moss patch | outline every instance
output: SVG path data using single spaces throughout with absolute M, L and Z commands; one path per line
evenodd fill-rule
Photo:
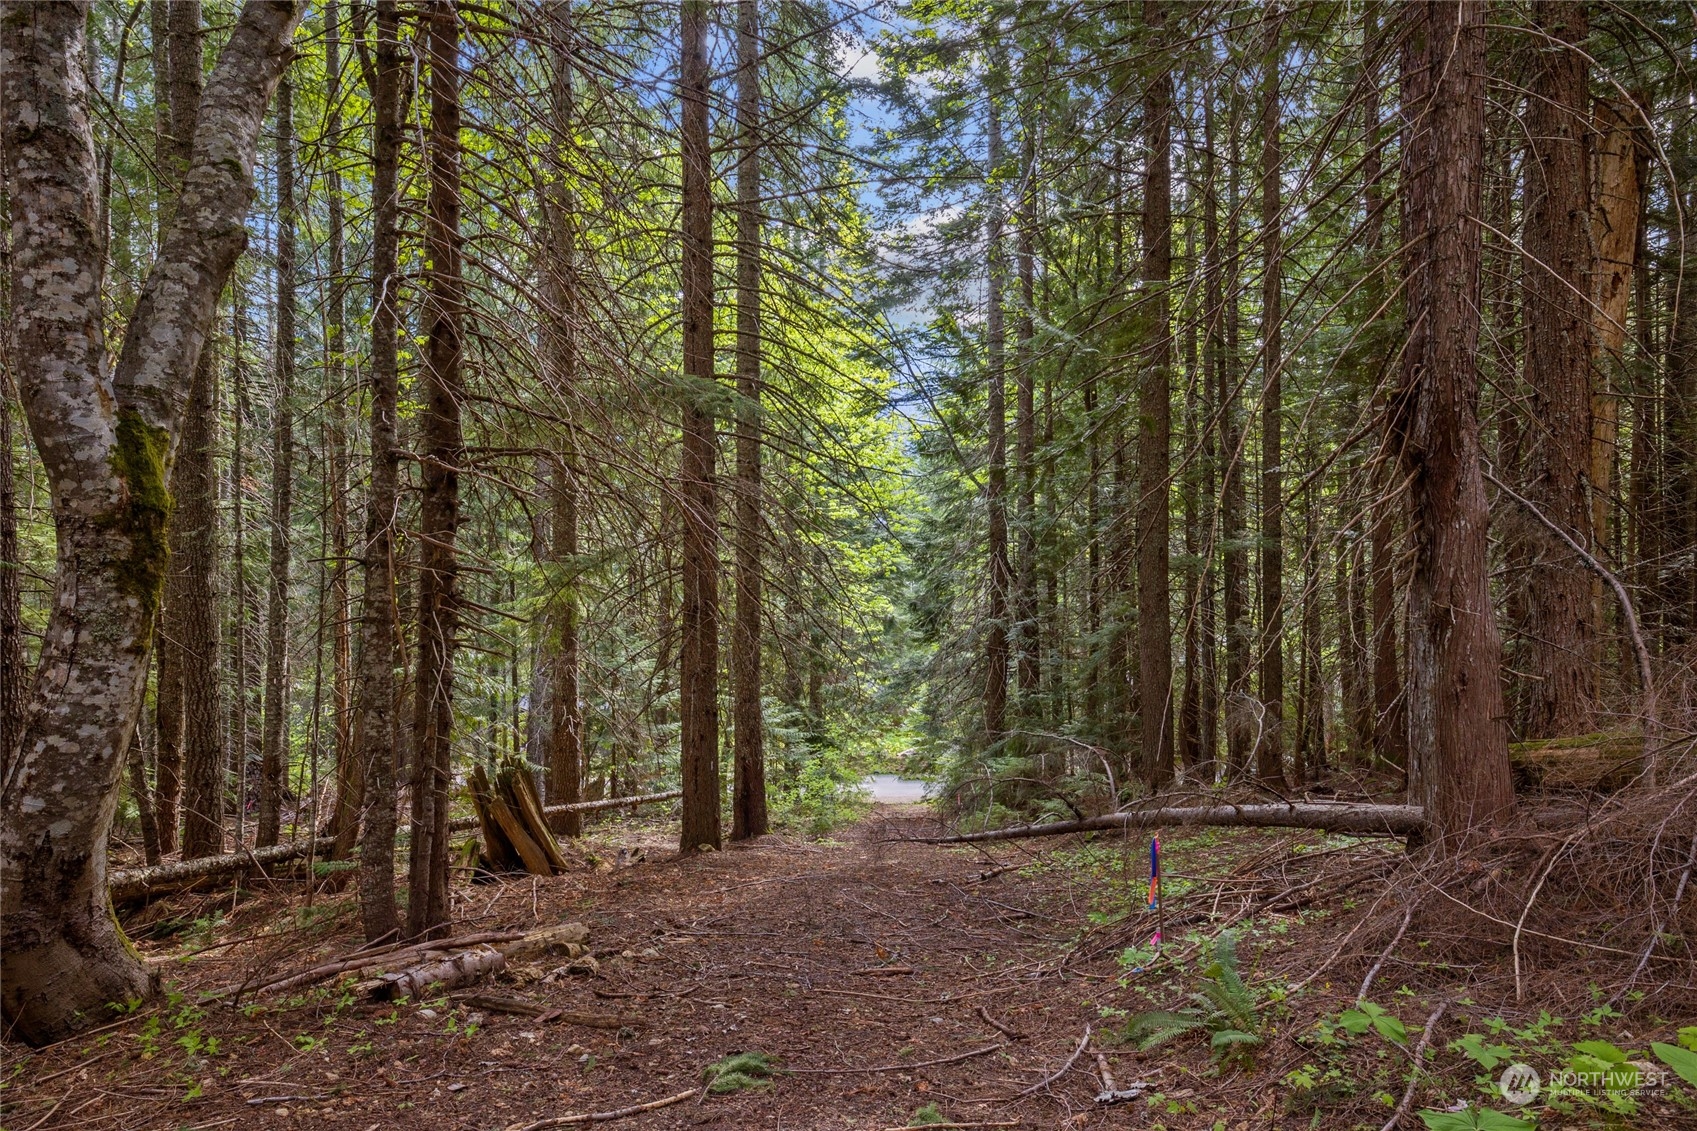
M 117 566 L 120 590 L 136 598 L 142 606 L 146 628 L 140 642 L 146 646 L 164 589 L 170 556 L 166 530 L 174 505 L 165 474 L 170 435 L 165 430 L 148 424 L 134 409 L 119 411 L 113 460 L 114 471 L 128 488 L 128 505 L 113 521 L 129 538 L 131 550 Z

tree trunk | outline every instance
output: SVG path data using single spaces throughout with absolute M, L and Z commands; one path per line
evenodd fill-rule
M 167 487 L 182 410 L 220 293 L 244 241 L 254 152 L 265 106 L 287 57 L 298 8 L 255 0 L 242 8 L 204 96 L 184 197 L 192 203 L 174 217 L 140 294 L 109 384 L 99 291 L 98 178 L 83 72 L 88 5 L 70 3 L 10 9 L 0 27 L 0 49 L 7 58 L 0 109 L 12 213 L 31 220 L 13 227 L 13 319 L 24 405 L 53 496 L 58 546 L 57 593 L 19 751 L 0 795 L 0 852 L 7 882 L 0 897 L 0 1011 L 10 1034 L 38 1044 L 102 1021 L 109 1006 L 150 995 L 155 983 L 111 918 L 106 889 L 106 849 L 128 747 L 141 706 L 154 623 L 166 574 L 165 524 L 172 504 Z
M 346 321 L 347 315 L 344 216 L 340 162 L 332 155 L 326 168 L 327 204 L 327 237 L 330 275 L 325 323 L 330 442 L 328 462 L 330 500 L 328 513 L 331 546 L 330 605 L 332 636 L 332 703 L 336 760 L 336 787 L 334 808 L 328 830 L 350 851 L 357 833 L 364 783 L 362 768 L 352 742 L 352 639 L 354 622 L 349 583 L 350 568 L 348 482 L 349 454 Z M 325 10 L 326 134 L 332 148 L 345 145 L 341 112 L 342 46 L 341 3 L 329 0 Z M 354 825 L 344 839 L 342 829 Z
M 293 483 L 293 392 L 296 370 L 296 209 L 291 80 L 285 75 L 277 94 L 277 193 L 275 391 L 273 403 L 272 494 L 260 783 L 255 844 L 262 847 L 276 844 L 280 838 L 282 808 L 290 759 L 288 631 Z
M 218 605 L 215 578 L 219 563 L 217 450 L 219 416 L 215 351 L 204 348 L 195 370 L 172 482 L 177 503 L 170 526 L 174 564 L 179 566 L 178 604 L 171 606 L 182 663 L 184 793 L 182 800 L 182 854 L 186 858 L 222 853 L 226 766 L 224 743 Z
M 740 145 L 737 170 L 737 378 L 739 395 L 736 446 L 736 620 L 732 644 L 734 758 L 732 820 L 732 840 L 760 837 L 768 831 L 762 696 L 762 569 L 761 370 L 762 356 L 760 299 L 762 243 L 760 205 L 760 65 L 758 0 L 738 0 L 738 68 L 737 125 Z
M 1223 362 L 1219 370 L 1218 398 L 1221 406 L 1222 456 L 1224 463 L 1222 495 L 1223 579 L 1223 614 L 1226 639 L 1226 699 L 1225 712 L 1229 772 L 1235 777 L 1247 773 L 1254 748 L 1256 705 L 1250 690 L 1250 648 L 1253 627 L 1250 621 L 1248 584 L 1249 576 L 1246 522 L 1247 503 L 1244 476 L 1247 442 L 1242 397 L 1244 379 L 1240 340 L 1242 268 L 1240 230 L 1242 202 L 1239 179 L 1242 163 L 1240 107 L 1235 87 L 1229 96 L 1227 168 L 1229 175 L 1226 228 L 1224 242 Z
M 1165 69 L 1146 87 L 1143 106 L 1146 162 L 1142 224 L 1145 347 L 1138 398 L 1138 613 L 1140 774 L 1152 790 L 1172 779 L 1174 768 L 1170 586 L 1170 419 L 1172 351 L 1169 292 L 1171 276 L 1171 150 L 1172 77 Z M 1144 0 L 1144 17 L 1157 37 L 1165 14 L 1158 0 Z
M 683 512 L 680 677 L 680 761 L 684 795 L 680 847 L 684 853 L 721 845 L 718 691 L 718 530 L 715 470 L 717 443 L 710 394 L 714 379 L 711 152 L 708 125 L 709 76 L 706 46 L 708 15 L 706 0 L 683 0 L 680 79 L 682 106 L 682 289 L 684 396 L 679 492 Z
M 1409 592 L 1410 683 L 1409 688 L 1410 792 L 1438 836 L 1453 836 L 1509 817 L 1514 807 L 1500 676 L 1501 648 L 1489 587 L 1487 552 L 1488 511 L 1479 464 L 1477 351 L 1480 321 L 1481 230 L 1472 218 L 1479 215 L 1485 112 L 1484 4 L 1474 1 L 1406 7 L 1402 63 L 1405 133 L 1403 148 L 1408 339 L 1390 427 L 1408 485 L 1415 544 Z
M 197 366 L 171 491 L 178 505 L 166 526 L 171 558 L 157 632 L 159 644 L 155 706 L 158 740 L 156 756 L 155 825 L 162 853 L 177 849 L 187 705 L 186 675 L 191 589 L 197 588 L 190 574 L 204 565 L 181 553 L 185 529 L 204 521 L 205 501 L 196 498 L 205 477 L 200 465 L 210 457 L 195 415 L 202 397 L 202 385 L 210 382 L 211 358 L 204 356 Z M 199 0 L 187 0 L 179 4 L 158 5 L 150 14 L 156 106 L 155 160 L 158 174 L 157 222 L 162 233 L 169 224 L 187 171 L 201 93 L 201 12 Z
M 1304 491 L 1303 581 L 1300 601 L 1301 635 L 1297 705 L 1298 714 L 1297 737 L 1299 746 L 1295 762 L 1303 781 L 1315 782 L 1324 775 L 1328 764 L 1325 719 L 1326 690 L 1322 669 L 1322 637 L 1321 580 L 1324 575 L 1325 548 L 1320 536 L 1320 505 L 1317 481 L 1312 481 Z M 1337 610 L 1340 621 L 1344 619 L 1342 606 Z
M 1592 249 L 1585 135 L 1590 121 L 1587 65 L 1579 46 L 1588 36 L 1584 0 L 1550 0 L 1532 7 L 1534 22 L 1547 37 L 1535 45 L 1537 63 L 1524 127 L 1531 149 L 1527 164 L 1523 278 L 1526 334 L 1526 381 L 1531 393 L 1526 494 L 1545 515 L 1576 536 L 1581 545 L 1594 545 L 1587 491 L 1592 435 L 1589 373 L 1592 362 L 1590 296 L 1595 257 Z M 1596 628 L 1590 576 L 1582 562 L 1548 532 L 1533 523 L 1528 534 L 1533 557 L 1526 592 L 1530 668 L 1527 738 L 1546 738 L 1589 731 L 1595 698 L 1594 655 Z
M 1262 454 L 1260 485 L 1260 579 L 1261 631 L 1259 641 L 1259 683 L 1260 713 L 1256 755 L 1256 775 L 1265 781 L 1280 782 L 1284 777 L 1284 602 L 1283 598 L 1282 299 L 1281 107 L 1279 66 L 1282 59 L 1282 41 L 1277 14 L 1269 15 L 1268 43 L 1263 60 L 1261 117 L 1262 147 L 1261 211 L 1263 258 L 1261 325 L 1264 381 L 1261 406 Z
M 579 474 L 576 432 L 567 427 L 552 473 L 551 557 L 560 570 L 552 616 L 553 637 L 548 652 L 547 794 L 550 805 L 570 805 L 581 801 L 583 764 L 583 722 L 580 701 L 580 652 L 576 560 L 579 550 Z M 550 92 L 555 169 L 543 203 L 553 231 L 553 254 L 549 259 L 549 280 L 555 312 L 547 338 L 557 386 L 562 393 L 571 395 L 578 381 L 578 336 L 582 309 L 578 302 L 577 247 L 577 206 L 571 186 L 570 143 L 576 124 L 573 66 L 574 43 L 570 3 L 549 8 L 552 68 Z M 575 837 L 582 834 L 582 816 L 574 810 L 550 814 L 550 828 L 556 834 Z
M 363 581 L 360 615 L 360 649 L 354 689 L 353 743 L 365 784 L 358 834 L 360 849 L 359 892 L 361 922 L 368 942 L 392 934 L 398 927 L 394 894 L 396 806 L 395 757 L 397 735 L 396 622 L 394 570 L 395 532 L 399 509 L 397 430 L 398 402 L 398 168 L 401 137 L 401 68 L 398 0 L 379 0 L 376 10 L 372 100 L 374 117 L 371 356 L 369 373 L 371 478 L 361 566 Z M 345 856 L 351 847 L 354 826 L 338 828 L 337 856 Z
M 999 186 L 994 183 L 1002 160 L 1002 129 L 994 92 L 987 101 L 988 148 L 984 190 L 989 200 L 986 238 L 988 260 L 985 329 L 987 363 L 986 434 L 987 601 L 985 622 L 983 722 L 985 743 L 997 743 L 1005 735 L 1008 686 L 1010 593 L 1012 580 L 1008 546 L 1006 440 L 1004 294 L 1007 270 L 1003 241 L 1003 211 Z
M 1020 301 L 1016 315 L 1016 400 L 1015 443 L 1016 511 L 1014 525 L 1018 535 L 1013 586 L 1014 660 L 1020 715 L 1029 723 L 1040 723 L 1038 698 L 1041 688 L 1041 646 L 1037 605 L 1035 338 L 1034 326 L 1035 250 L 1037 194 L 1036 110 L 1028 107 L 1022 125 L 1022 186 L 1017 223 L 1015 256 Z
M 1619 391 L 1625 383 L 1627 326 L 1641 227 L 1640 149 L 1635 108 L 1629 103 L 1607 97 L 1596 102 L 1591 227 L 1597 255 L 1591 345 L 1594 388 L 1591 399 L 1592 419 L 1589 477 L 1592 532 L 1600 561 L 1609 559 L 1612 542 L 1610 520 L 1615 500 L 1615 469 L 1618 458 L 1619 418 Z M 1592 578 L 1593 622 L 1600 630 L 1604 623 L 1603 581 Z
M 1398 649 L 1394 564 L 1395 518 L 1401 507 L 1391 459 L 1382 457 L 1374 459 L 1368 483 L 1374 497 L 1367 537 L 1371 561 L 1362 566 L 1369 574 L 1371 629 L 1367 640 L 1371 679 L 1371 726 L 1362 732 L 1380 765 L 1404 769 L 1407 760 L 1406 717 Z M 1374 267 L 1363 287 L 1369 311 L 1379 310 L 1389 289 L 1386 282 L 1387 267 L 1376 266 L 1384 253 L 1383 135 L 1378 98 L 1379 80 L 1375 70 L 1365 82 L 1364 128 L 1366 151 L 1363 161 L 1363 243 Z M 1369 61 L 1377 57 L 1381 31 L 1375 11 L 1368 7 L 1365 54 Z
M 414 740 L 407 936 L 440 937 L 449 931 L 448 880 L 448 814 L 451 771 L 454 659 L 459 623 L 457 536 L 460 518 L 458 473 L 464 453 L 460 406 L 464 397 L 462 323 L 465 300 L 461 266 L 460 207 L 460 27 L 454 0 L 433 0 L 427 12 L 430 97 L 429 150 L 430 192 L 426 231 L 424 408 L 419 427 L 423 451 Z
M 1203 491 L 1208 518 L 1205 524 L 1203 590 L 1201 604 L 1202 664 L 1201 780 L 1211 785 L 1218 777 L 1220 693 L 1218 663 L 1219 609 L 1217 598 L 1216 542 L 1222 538 L 1223 500 L 1219 493 L 1226 459 L 1234 457 L 1225 442 L 1227 427 L 1223 409 L 1226 403 L 1221 231 L 1219 221 L 1219 177 L 1216 157 L 1215 86 L 1211 82 L 1203 88 L 1204 146 L 1201 154 L 1203 205 L 1203 408 L 1204 432 L 1202 453 Z

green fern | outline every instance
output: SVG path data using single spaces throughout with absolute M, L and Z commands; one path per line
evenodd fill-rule
M 1174 1012 L 1168 1011 L 1151 1011 L 1136 1015 L 1128 1022 L 1125 1037 L 1140 1050 L 1146 1051 L 1187 1033 L 1203 1027 L 1205 1022 L 1197 1011 Z
M 1178 1011 L 1150 1011 L 1132 1017 L 1127 1025 L 1125 1037 L 1140 1049 L 1147 1050 L 1191 1032 L 1205 1030 L 1211 1034 L 1210 1045 L 1215 1058 L 1247 1057 L 1261 1044 L 1259 1002 L 1239 973 L 1235 934 L 1225 931 L 1215 942 L 1209 964 L 1202 970 L 1203 981 L 1198 991 L 1189 995 L 1195 1006 Z

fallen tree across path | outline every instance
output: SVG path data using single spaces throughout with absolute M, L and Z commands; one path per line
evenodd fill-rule
M 1426 828 L 1421 806 L 1361 803 L 1294 802 L 1290 803 L 1224 804 L 1121 811 L 1073 821 L 1018 826 L 950 836 L 913 838 L 921 842 L 935 844 L 976 843 L 1064 835 L 1089 831 L 1190 825 L 1224 827 L 1298 828 L 1353 835 L 1376 836 L 1408 836 L 1420 833 Z

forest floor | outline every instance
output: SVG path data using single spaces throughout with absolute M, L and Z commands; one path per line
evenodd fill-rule
M 231 912 L 230 893 L 177 896 L 129 925 L 168 916 L 189 930 L 140 949 L 162 966 L 169 997 L 105 1029 L 36 1053 L 7 1046 L 0 1121 L 8 1131 L 182 1128 L 504 1129 L 563 1115 L 612 1111 L 694 1090 L 690 1099 L 621 1121 L 632 1128 L 895 1128 L 927 1122 L 959 1127 L 1379 1128 L 1403 1094 L 1411 1060 L 1407 1048 L 1317 1023 L 1348 1008 L 1375 953 L 1353 951 L 1340 920 L 1401 850 L 1400 843 L 1244 830 L 1181 830 L 1165 841 L 1167 945 L 1158 960 L 1143 952 L 1157 921 L 1146 907 L 1147 843 L 1141 836 L 993 844 L 993 852 L 912 842 L 937 826 L 924 808 L 882 806 L 829 842 L 774 837 L 680 860 L 668 825 L 602 824 L 580 843 L 607 863 L 558 876 L 456 888 L 456 934 L 580 921 L 588 925 L 596 970 L 569 974 L 549 959 L 433 1000 L 376 1006 L 331 983 L 290 995 L 208 998 L 264 974 L 305 968 L 359 947 L 351 893 L 320 894 L 306 911 L 298 885 L 249 891 Z M 1216 1066 L 1204 1033 L 1143 1053 L 1117 1039 L 1129 1012 L 1184 1005 L 1226 924 L 1240 931 L 1242 970 L 1256 990 L 1264 1044 L 1245 1062 Z M 1514 1027 L 1559 1002 L 1525 1002 L 1514 1011 L 1461 998 L 1446 1019 L 1414 1108 L 1482 1101 L 1474 1063 L 1442 1047 L 1492 1015 Z M 1455 996 L 1460 971 L 1391 961 L 1371 994 L 1416 1031 L 1442 996 Z M 633 1015 L 631 1027 L 616 1032 L 484 1011 L 461 1000 L 479 992 L 521 996 L 550 1007 Z M 733 1094 L 705 1094 L 702 1072 L 730 1054 L 765 1052 L 780 1073 Z M 1676 1093 L 1611 1126 L 1697 1126 Z M 1103 1063 L 1132 1100 L 1098 1104 Z M 1281 988 L 1318 973 L 1312 986 L 1288 997 Z

